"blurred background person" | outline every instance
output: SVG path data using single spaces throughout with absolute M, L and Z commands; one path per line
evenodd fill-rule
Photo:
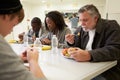
M 74 33 L 74 32 L 78 26 L 79 19 L 78 18 L 76 13 L 74 13 L 70 19 L 71 27 L 72 32 Z
M 50 45 L 51 43 L 52 36 L 55 35 L 57 36 L 59 44 L 64 44 L 65 40 L 65 36 L 66 34 L 70 34 L 71 32 L 71 31 L 67 26 L 64 20 L 63 16 L 60 12 L 56 11 L 53 11 L 49 12 L 47 15 L 46 13 L 45 22 L 45 26 L 48 31 L 48 36 L 47 34 L 46 38 L 42 38 L 41 40 L 43 45 L 44 44 Z
M 31 27 L 32 27 L 28 32 L 27 34 L 28 38 L 28 43 L 30 44 L 34 42 L 36 38 L 39 38 L 45 36 L 47 32 L 42 24 L 41 20 L 39 19 L 41 18 L 35 17 L 34 17 L 31 22 Z M 25 34 L 25 32 L 21 33 L 18 35 L 18 36 L 21 42 L 23 42 L 23 38 Z

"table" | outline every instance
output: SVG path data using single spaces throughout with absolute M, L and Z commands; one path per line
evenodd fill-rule
M 68 59 L 62 56 L 61 53 L 61 48 L 60 50 L 59 48 L 58 53 L 54 54 L 51 50 L 43 51 L 39 50 L 40 54 L 39 59 L 39 66 L 40 64 L 42 71 L 43 69 L 43 72 L 48 79 L 49 80 L 89 80 L 100 74 L 116 65 L 117 63 L 117 61 L 101 62 L 95 62 L 97 63 L 93 62 L 95 63 L 91 62 L 77 62 L 71 59 Z M 15 51 L 18 55 L 22 49 L 23 51 L 23 46 L 20 44 L 11 44 L 12 47 L 14 51 Z

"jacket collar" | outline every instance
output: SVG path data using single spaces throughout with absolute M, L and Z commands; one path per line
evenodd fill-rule
M 96 31 L 99 35 L 101 33 L 104 27 L 102 26 L 104 26 L 103 23 L 103 19 L 99 19 L 96 25 Z

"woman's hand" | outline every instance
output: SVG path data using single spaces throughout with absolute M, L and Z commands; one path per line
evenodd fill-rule
M 49 45 L 51 44 L 51 41 L 47 38 L 45 38 L 41 40 L 42 44 Z

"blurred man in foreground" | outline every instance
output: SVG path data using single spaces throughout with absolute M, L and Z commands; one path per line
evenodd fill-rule
M 18 57 L 14 51 L 12 49 L 9 44 L 5 41 L 4 37 L 10 33 L 15 25 L 16 25 L 22 21 L 24 17 L 24 11 L 20 2 L 20 0 L 0 0 L 0 80 L 46 80 L 46 79 L 43 73 L 42 72 L 40 67 L 38 63 L 38 51 L 36 49 L 32 48 L 27 49 L 24 53 L 26 53 L 27 56 L 22 56 L 24 55 L 21 56 L 23 60 L 23 57 L 24 57 L 24 60 L 27 60 L 30 65 L 30 71 L 24 66 L 23 62 L 20 57 Z

